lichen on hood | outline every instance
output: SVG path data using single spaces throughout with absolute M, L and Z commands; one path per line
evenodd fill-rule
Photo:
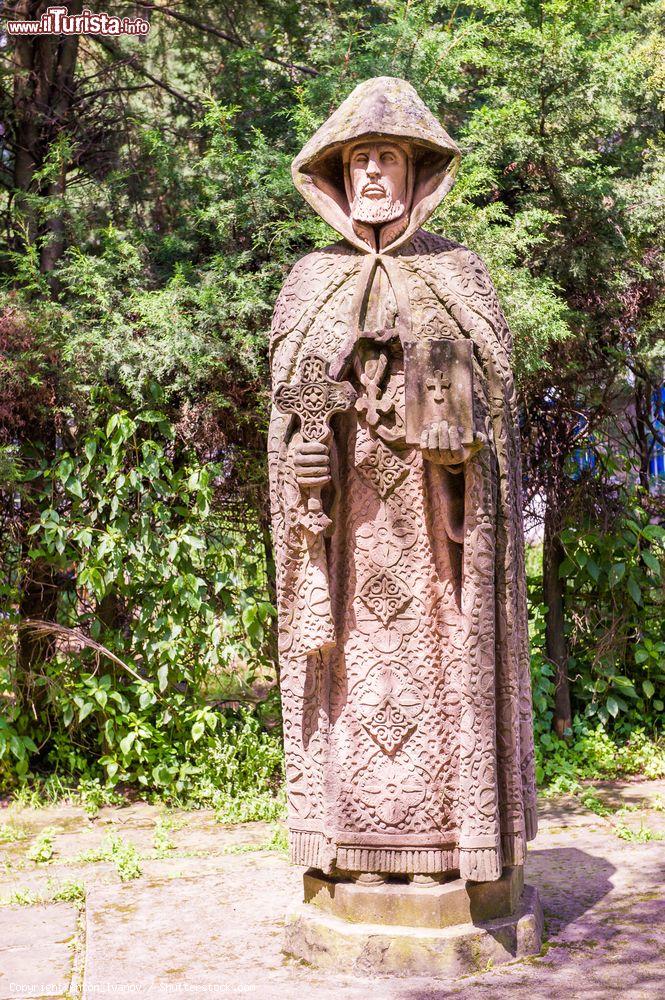
M 295 186 L 310 205 L 328 224 L 359 250 L 369 254 L 373 250 L 353 228 L 344 176 L 342 149 L 348 143 L 372 136 L 413 144 L 414 162 L 413 194 L 408 224 L 389 245 L 380 249 L 383 254 L 392 252 L 409 240 L 435 210 L 453 184 L 461 157 L 460 150 L 409 83 L 399 78 L 379 77 L 362 82 L 316 132 L 293 161 L 292 174 Z

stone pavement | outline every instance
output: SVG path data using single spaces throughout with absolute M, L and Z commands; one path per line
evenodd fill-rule
M 540 890 L 546 915 L 546 943 L 539 957 L 498 967 L 452 983 L 419 978 L 368 980 L 346 968 L 326 976 L 302 964 L 285 960 L 280 952 L 283 915 L 300 897 L 301 871 L 289 867 L 283 852 L 269 846 L 276 829 L 261 823 L 222 828 L 211 813 L 168 812 L 140 803 L 118 809 L 105 809 L 92 821 L 80 809 L 4 810 L 0 815 L 0 962 L 0 1000 L 137 996 L 158 1000 L 169 997 L 254 997 L 269 1000 L 434 1000 L 440 998 L 484 1000 L 522 996 L 535 1000 L 600 1000 L 617 994 L 628 1000 L 665 997 L 665 838 L 665 785 L 665 781 L 597 783 L 601 798 L 617 812 L 604 819 L 584 809 L 575 798 L 541 803 L 541 830 L 528 856 L 527 879 Z M 51 859 L 38 862 L 26 857 L 40 831 L 53 831 Z

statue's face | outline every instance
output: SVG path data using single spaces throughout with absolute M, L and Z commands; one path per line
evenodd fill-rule
M 407 207 L 405 203 L 408 165 L 407 153 L 402 147 L 393 142 L 377 140 L 360 142 L 351 148 L 349 160 L 349 169 L 353 197 L 351 207 L 352 218 L 360 223 L 382 224 L 396 219 L 403 215 Z

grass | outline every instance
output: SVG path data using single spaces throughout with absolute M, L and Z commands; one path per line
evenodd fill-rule
M 30 906 L 39 903 L 45 902 L 44 898 L 36 893 L 32 890 L 27 888 L 17 888 L 9 896 L 0 898 L 0 906 L 17 905 Z
M 647 843 L 653 841 L 665 839 L 665 834 L 651 830 L 650 828 L 641 823 L 638 830 L 634 830 L 630 828 L 625 824 L 620 822 L 614 825 L 614 831 L 619 838 L 625 841 L 633 843 Z
M 106 837 L 99 848 L 88 851 L 78 856 L 74 861 L 83 864 L 103 862 L 109 862 L 113 863 L 121 881 L 130 881 L 139 877 L 143 874 L 141 866 L 141 858 L 134 845 L 124 840 L 121 836 L 112 833 Z
M 259 792 L 257 793 L 244 793 L 234 796 L 220 794 L 216 804 L 215 821 L 223 825 L 229 825 L 257 821 L 271 822 L 282 820 L 285 816 L 286 808 L 285 795 L 282 791 L 276 798 L 271 792 Z
M 62 902 L 73 903 L 80 908 L 85 901 L 86 891 L 83 883 L 76 880 L 60 882 L 49 879 L 47 883 L 47 894 L 40 894 L 31 889 L 26 887 L 14 889 L 8 896 L 0 898 L 0 906 L 20 905 L 25 906 L 41 905 L 50 902 Z
M 57 831 L 52 827 L 47 827 L 38 835 L 33 844 L 27 853 L 27 858 L 32 861 L 39 864 L 44 864 L 49 862 L 53 859 L 54 849 L 53 839 Z
M 29 835 L 28 829 L 24 826 L 10 822 L 0 826 L 0 844 L 8 844 L 17 842 L 26 839 Z
M 225 848 L 223 854 L 239 854 L 257 852 L 270 850 L 284 853 L 288 853 L 288 834 L 286 828 L 281 824 L 274 824 L 271 835 L 267 840 L 253 844 L 243 844 L 235 845 Z
M 163 858 L 167 856 L 169 852 L 174 850 L 176 845 L 171 838 L 171 833 L 173 826 L 167 817 L 160 817 L 156 822 L 153 834 L 153 846 L 155 854 L 158 858 Z
M 85 900 L 86 896 L 85 886 L 83 882 L 76 880 L 71 880 L 60 883 L 54 887 L 51 899 L 54 902 L 70 902 L 78 904 L 82 904 Z

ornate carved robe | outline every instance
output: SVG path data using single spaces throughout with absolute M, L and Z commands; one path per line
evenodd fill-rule
M 407 84 L 384 77 L 382 86 L 356 91 L 316 134 L 293 164 L 296 184 L 315 209 L 343 235 L 343 241 L 300 259 L 288 277 L 275 307 L 270 358 L 274 390 L 297 381 L 302 360 L 314 354 L 326 359 L 334 376 L 350 380 L 359 395 L 355 407 L 332 418 L 331 483 L 323 492 L 323 507 L 333 523 L 324 535 L 313 536 L 301 526 L 306 498 L 296 483 L 291 454 L 301 432 L 298 420 L 273 408 L 269 439 L 272 510 L 278 591 L 280 654 L 291 853 L 293 862 L 328 871 L 437 874 L 459 869 L 461 877 L 481 881 L 499 878 L 503 864 L 523 864 L 526 842 L 537 832 L 516 402 L 510 364 L 511 338 L 485 267 L 473 252 L 420 227 L 450 187 L 458 159 L 458 149 Z M 488 444 L 457 471 L 425 461 L 419 447 L 406 445 L 404 345 L 422 338 L 471 341 L 473 348 L 473 420 Z M 404 222 L 384 227 L 378 252 L 369 233 L 349 222 L 339 151 L 344 141 L 375 133 L 414 141 L 416 151 L 411 212 Z

